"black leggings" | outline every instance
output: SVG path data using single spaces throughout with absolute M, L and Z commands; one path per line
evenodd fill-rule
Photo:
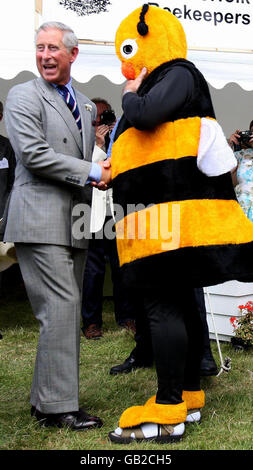
M 162 404 L 176 404 L 182 402 L 182 390 L 188 390 L 195 391 L 200 389 L 200 364 L 203 353 L 203 324 L 199 312 L 193 288 L 184 286 L 177 287 L 169 285 L 167 289 L 150 291 L 146 290 L 142 291 L 141 300 L 143 308 L 140 308 L 137 318 L 137 331 L 141 332 L 142 339 L 139 343 L 137 338 L 137 348 L 146 348 L 150 341 L 151 335 L 152 349 L 150 356 L 153 354 L 156 366 L 158 385 L 158 389 L 156 397 L 156 402 Z M 150 352 L 146 350 L 146 358 Z

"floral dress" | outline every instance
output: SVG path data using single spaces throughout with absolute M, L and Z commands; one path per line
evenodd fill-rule
M 238 183 L 235 189 L 236 194 L 238 201 L 247 217 L 253 222 L 253 148 L 243 149 L 239 151 L 235 152 L 235 156 L 238 162 L 237 175 L 237 179 Z

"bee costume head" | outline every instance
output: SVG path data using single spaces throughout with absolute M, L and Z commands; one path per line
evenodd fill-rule
M 187 50 L 187 46 L 185 34 L 183 28 L 177 18 L 169 12 L 160 8 L 152 7 L 145 3 L 143 7 L 138 9 L 133 12 L 122 22 L 117 31 L 115 40 L 116 52 L 122 63 L 122 73 L 128 79 L 135 79 L 144 66 L 146 67 L 149 73 L 163 63 L 179 58 L 186 58 Z

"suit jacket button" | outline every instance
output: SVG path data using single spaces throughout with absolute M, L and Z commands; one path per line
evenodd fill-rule
M 67 138 L 64 138 L 63 141 L 63 143 L 67 143 Z

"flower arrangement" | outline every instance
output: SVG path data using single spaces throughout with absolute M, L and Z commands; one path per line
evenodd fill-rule
M 241 312 L 241 316 L 239 318 L 233 317 L 230 318 L 230 321 L 234 329 L 235 336 L 231 339 L 232 344 L 236 345 L 241 344 L 242 349 L 244 347 L 249 348 L 247 347 L 253 346 L 253 301 L 248 301 L 245 305 L 241 305 L 238 307 Z

